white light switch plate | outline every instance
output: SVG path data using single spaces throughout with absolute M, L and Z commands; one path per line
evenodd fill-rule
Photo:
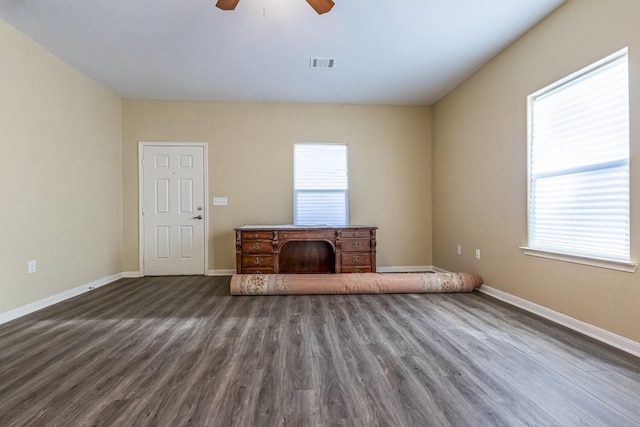
M 224 206 L 228 205 L 228 201 L 227 197 L 214 197 L 213 200 L 213 205 L 216 206 Z

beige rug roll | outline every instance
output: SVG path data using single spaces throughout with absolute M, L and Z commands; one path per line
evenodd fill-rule
M 482 278 L 476 274 L 468 273 L 360 273 L 356 274 L 239 274 L 233 275 L 230 285 L 230 295 L 282 295 L 305 294 L 365 294 L 388 293 L 428 293 L 451 292 L 470 292 L 482 285 Z

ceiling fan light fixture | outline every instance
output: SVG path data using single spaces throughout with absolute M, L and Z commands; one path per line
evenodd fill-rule
M 306 0 L 309 5 L 320 15 L 326 13 L 330 11 L 334 5 L 334 1 L 332 0 Z
M 215 6 L 223 10 L 234 10 L 238 4 L 239 0 L 218 0 Z

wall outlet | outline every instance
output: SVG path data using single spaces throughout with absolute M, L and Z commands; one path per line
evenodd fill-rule
M 32 260 L 28 261 L 28 272 L 29 274 L 37 272 L 36 271 L 36 262 L 35 260 Z
M 457 255 L 462 255 L 462 247 L 459 243 L 457 246 Z
M 475 252 L 475 258 L 479 260 L 481 259 L 481 256 L 480 249 L 476 249 Z
M 214 197 L 213 200 L 213 205 L 216 206 L 224 206 L 228 205 L 228 201 L 227 197 Z

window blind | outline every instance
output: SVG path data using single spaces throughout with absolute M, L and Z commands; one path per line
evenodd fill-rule
M 614 56 L 534 95 L 529 96 L 530 131 L 529 246 L 533 248 L 580 256 L 626 261 L 630 259 L 629 170 L 629 99 L 627 54 L 626 49 Z
M 348 153 L 346 144 L 294 144 L 294 225 L 320 225 L 343 226 L 348 225 Z

